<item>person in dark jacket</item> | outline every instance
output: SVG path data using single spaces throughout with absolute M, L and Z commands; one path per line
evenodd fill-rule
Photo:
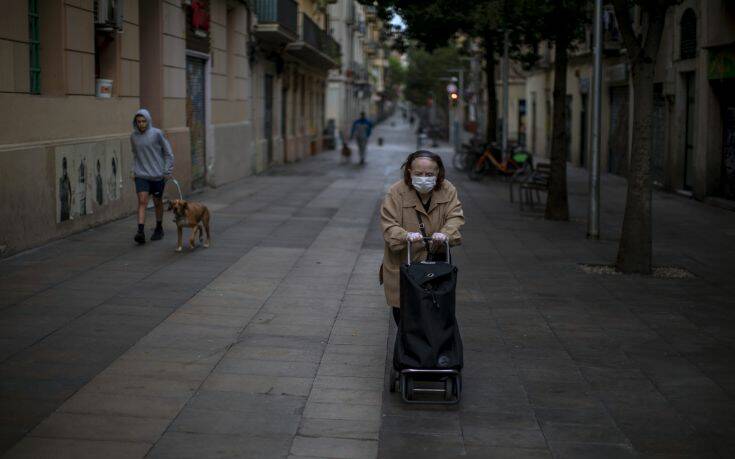
M 368 140 L 371 134 L 373 125 L 365 116 L 365 112 L 361 112 L 359 118 L 353 122 L 350 136 L 350 140 L 354 138 L 357 142 L 359 151 L 360 163 L 364 165 Z
M 136 114 L 133 120 L 133 131 L 131 135 L 131 146 L 134 160 L 132 173 L 135 181 L 135 186 L 138 199 L 138 229 L 134 239 L 139 244 L 145 243 L 144 225 L 145 221 L 145 213 L 149 198 L 151 195 L 154 201 L 156 218 L 156 226 L 150 240 L 158 240 L 163 237 L 162 220 L 164 209 L 162 199 L 166 179 L 171 178 L 174 164 L 174 156 L 170 145 L 162 131 L 153 126 L 150 114 L 146 109 L 140 109 Z

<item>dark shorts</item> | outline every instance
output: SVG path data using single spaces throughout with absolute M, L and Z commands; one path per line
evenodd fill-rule
M 135 185 L 136 193 L 147 192 L 151 195 L 157 198 L 162 198 L 165 186 L 165 179 L 157 180 L 151 180 L 135 177 Z

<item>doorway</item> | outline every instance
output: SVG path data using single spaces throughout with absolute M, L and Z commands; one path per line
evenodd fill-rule
M 281 101 L 281 135 L 283 147 L 283 159 L 284 163 L 287 162 L 287 138 L 288 128 L 287 124 L 288 116 L 287 118 L 288 108 L 288 91 L 286 88 L 282 88 Z
M 531 154 L 537 154 L 537 141 L 536 143 L 538 126 L 537 125 L 537 97 L 536 92 L 531 92 Z
M 264 119 L 264 137 L 267 143 L 267 164 L 270 165 L 273 161 L 273 79 L 273 75 L 267 74 L 265 76 Z
M 187 85 L 186 114 L 187 126 L 190 132 L 191 158 L 191 176 L 193 189 L 204 187 L 206 180 L 206 92 L 205 88 L 206 82 L 206 67 L 207 63 L 205 59 L 189 55 L 186 59 L 186 77 Z
M 609 162 L 608 166 L 609 172 L 619 175 L 627 176 L 628 162 L 628 141 L 629 137 L 628 133 L 629 123 L 629 93 L 628 86 L 619 86 L 610 88 L 610 124 L 609 129 L 608 152 Z
M 692 190 L 694 170 L 694 134 L 695 112 L 695 76 L 694 72 L 688 72 L 683 74 L 684 78 L 686 98 L 685 100 L 686 104 L 685 111 L 686 115 L 685 130 L 683 185 L 683 190 Z
M 722 84 L 721 99 L 723 131 L 722 184 L 723 196 L 728 199 L 735 199 L 735 81 L 732 79 Z
M 567 162 L 572 162 L 572 153 L 571 149 L 572 141 L 572 109 L 573 99 L 572 95 L 565 95 L 565 131 L 566 135 L 565 144 L 565 154 Z
M 654 83 L 652 126 L 651 172 L 653 184 L 661 188 L 664 184 L 665 178 L 664 165 L 664 161 L 666 146 L 666 99 L 663 93 L 663 83 Z
M 580 128 L 580 148 L 579 165 L 582 167 L 586 167 L 588 150 L 588 100 L 588 94 L 582 92 L 581 97 Z

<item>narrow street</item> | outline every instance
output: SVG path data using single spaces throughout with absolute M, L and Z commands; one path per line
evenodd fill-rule
M 394 328 L 377 278 L 383 247 L 377 211 L 385 189 L 398 178 L 401 161 L 416 147 L 412 129 L 398 116 L 376 128 L 365 166 L 339 164 L 338 152 L 328 152 L 190 197 L 207 205 L 214 215 L 212 247 L 175 253 L 176 228 L 167 213 L 163 241 L 134 245 L 135 219 L 131 217 L 89 230 L 0 262 L 0 452 L 11 458 L 118 458 L 288 457 L 343 458 L 474 457 L 478 458 L 727 457 L 735 456 L 735 319 L 732 274 L 735 258 L 735 214 L 675 195 L 654 193 L 654 263 L 687 269 L 695 277 L 682 279 L 587 274 L 578 263 L 605 264 L 614 262 L 626 183 L 619 177 L 603 176 L 602 241 L 585 240 L 587 170 L 569 166 L 571 223 L 545 222 L 540 209 L 522 211 L 508 200 L 508 184 L 493 178 L 474 183 L 451 169 L 451 154 L 446 145 L 440 149 L 465 210 L 464 244 L 453 252 L 459 271 L 457 309 L 465 350 L 462 403 L 454 407 L 408 406 L 385 388 Z

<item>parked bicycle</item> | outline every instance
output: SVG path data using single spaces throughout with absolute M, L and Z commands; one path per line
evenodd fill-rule
M 479 180 L 484 176 L 488 174 L 497 174 L 506 177 L 513 176 L 517 171 L 527 168 L 532 168 L 533 164 L 532 155 L 528 152 L 512 146 L 510 153 L 506 158 L 501 160 L 502 156 L 502 152 L 494 145 L 488 145 L 480 156 L 471 161 L 467 170 L 470 180 Z
M 469 143 L 462 144 L 461 149 L 455 152 L 452 160 L 453 166 L 457 171 L 464 172 L 468 169 L 472 161 L 481 155 L 487 145 L 478 137 L 471 138 Z

